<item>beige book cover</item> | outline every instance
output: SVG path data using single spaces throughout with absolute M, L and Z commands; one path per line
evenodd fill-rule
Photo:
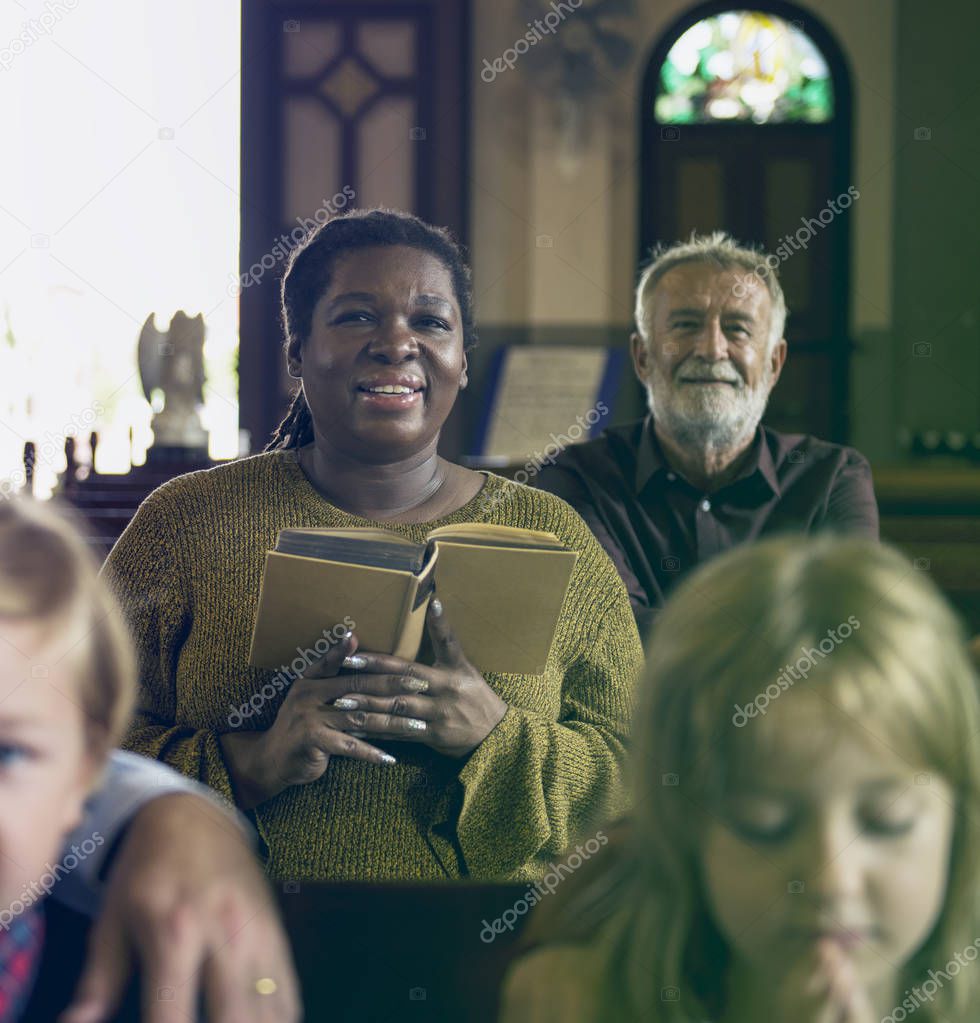
M 353 620 L 361 649 L 394 654 L 409 660 L 417 658 L 424 630 L 425 613 L 434 588 L 467 657 L 482 672 L 537 674 L 543 673 L 577 554 L 564 548 L 552 534 L 501 526 L 467 524 L 439 528 L 430 534 L 428 556 L 421 573 L 268 551 L 250 652 L 250 665 L 278 670 L 348 617 Z M 410 544 L 398 535 L 381 530 L 302 530 L 289 531 L 327 537 L 352 537 Z

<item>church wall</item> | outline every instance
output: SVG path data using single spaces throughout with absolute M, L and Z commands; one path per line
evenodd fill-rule
M 980 29 L 980 8 L 967 0 L 931 5 L 898 0 L 896 121 L 894 227 L 894 307 L 895 397 L 899 426 L 916 433 L 926 430 L 980 432 L 980 315 L 976 232 L 980 221 L 980 174 L 978 156 L 980 109 L 977 104 L 976 53 Z
M 642 0 L 636 55 L 591 123 L 587 144 L 573 172 L 563 171 L 552 101 L 533 92 L 519 64 L 488 82 L 476 80 L 485 58 L 491 62 L 528 29 L 510 5 L 494 0 L 474 0 L 473 43 L 471 241 L 479 317 L 489 344 L 514 336 L 518 327 L 543 340 L 626 337 L 629 330 L 637 244 L 639 171 L 638 96 L 645 61 L 664 31 L 691 5 L 675 0 Z M 885 455 L 894 426 L 880 410 L 883 380 L 893 380 L 896 371 L 891 343 L 893 265 L 891 260 L 896 162 L 895 60 L 896 6 L 894 0 L 824 0 L 808 6 L 837 37 L 851 70 L 855 105 L 852 179 L 862 196 L 853 207 L 851 336 L 859 347 L 853 361 L 852 412 L 854 439 L 873 455 Z

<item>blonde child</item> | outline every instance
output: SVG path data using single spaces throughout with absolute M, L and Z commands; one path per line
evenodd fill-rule
M 959 624 L 928 577 L 892 550 L 861 540 L 793 538 L 737 549 L 711 562 L 680 587 L 655 626 L 635 731 L 632 768 L 633 813 L 600 866 L 598 856 L 531 919 L 528 938 L 543 945 L 518 963 L 506 988 L 502 1018 L 507 1023 L 702 1023 L 938 1023 L 963 1023 L 980 1017 L 980 912 L 980 713 L 975 676 Z
M 110 750 L 119 742 L 128 721 L 134 694 L 135 668 L 124 628 L 104 587 L 98 583 L 92 557 L 70 523 L 46 507 L 20 502 L 0 501 L 0 1021 L 16 1020 L 30 992 L 43 941 L 41 901 L 54 884 L 102 846 L 104 837 L 95 832 L 74 851 L 62 856 L 63 841 L 81 819 L 83 803 L 97 781 Z
M 73 926 L 52 936 L 44 966 L 45 982 L 34 984 L 44 943 L 46 896 L 52 891 L 68 912 L 96 915 L 81 977 L 63 1021 L 83 1023 L 113 1018 L 132 968 L 140 971 L 143 1019 L 192 1019 L 199 992 L 205 996 L 212 1023 L 291 1023 L 299 1017 L 297 984 L 286 937 L 266 882 L 252 852 L 250 836 L 204 787 L 146 759 L 114 750 L 128 723 L 135 690 L 135 661 L 123 619 L 67 509 L 18 500 L 0 502 L 0 1023 L 23 1019 L 36 1023 L 62 1010 L 72 995 L 72 968 L 53 953 L 83 961 L 71 946 L 81 932 Z M 165 1003 L 155 993 L 164 985 L 173 993 Z M 69 918 L 64 909 L 54 917 L 63 926 Z

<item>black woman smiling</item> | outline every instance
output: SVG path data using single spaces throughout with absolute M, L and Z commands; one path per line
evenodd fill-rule
M 402 212 L 356 211 L 326 223 L 292 254 L 281 288 L 288 371 L 301 382 L 288 414 L 264 453 L 168 482 L 146 500 L 108 558 L 106 571 L 127 614 L 140 654 L 140 714 L 127 746 L 202 780 L 254 815 L 274 878 L 329 880 L 476 878 L 532 881 L 598 818 L 622 806 L 621 774 L 634 681 L 642 656 L 627 594 L 610 561 L 577 514 L 554 496 L 452 463 L 437 455 L 440 432 L 467 378 L 467 349 L 475 340 L 469 270 L 450 235 Z M 480 674 L 453 636 L 450 617 L 435 600 L 427 622 L 434 664 L 411 663 L 357 648 L 356 630 L 249 720 L 243 730 L 230 728 L 228 714 L 268 683 L 270 673 L 248 667 L 247 658 L 265 554 L 282 528 L 383 526 L 419 543 L 433 527 L 475 521 L 550 531 L 579 555 L 543 676 Z M 358 668 L 355 694 L 343 661 Z

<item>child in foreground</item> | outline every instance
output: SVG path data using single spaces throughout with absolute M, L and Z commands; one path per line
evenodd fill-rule
M 980 716 L 977 681 L 958 622 L 932 582 L 897 553 L 866 541 L 793 537 L 740 548 L 712 561 L 679 588 L 655 626 L 634 734 L 631 819 L 612 833 L 609 847 L 536 910 L 525 937 L 540 946 L 516 964 L 504 993 L 504 1023 L 890 1023 L 965 1023 L 980 1018 Z
M 0 1023 L 18 1020 L 31 992 L 44 940 L 43 898 L 56 881 L 102 844 L 98 832 L 63 857 L 64 839 L 80 821 L 84 801 L 97 782 L 110 750 L 119 742 L 129 718 L 134 692 L 135 667 L 122 621 L 105 588 L 97 581 L 95 561 L 71 524 L 50 509 L 29 502 L 0 501 Z

